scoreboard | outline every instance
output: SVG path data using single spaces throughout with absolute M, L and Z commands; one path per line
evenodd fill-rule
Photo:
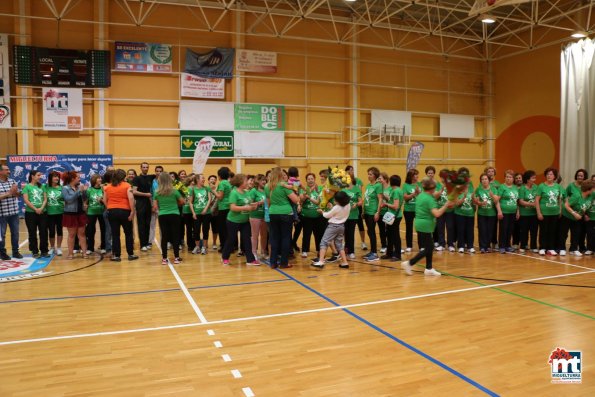
M 110 52 L 102 50 L 76 50 L 48 48 L 14 45 L 14 78 L 16 84 L 60 87 L 99 88 L 106 88 L 111 85 Z

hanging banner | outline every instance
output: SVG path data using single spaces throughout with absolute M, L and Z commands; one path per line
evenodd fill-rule
M 163 73 L 172 73 L 172 46 L 164 44 L 125 42 L 115 42 L 115 69 L 119 71 L 136 72 Z
M 408 171 L 416 167 L 420 160 L 422 152 L 424 148 L 424 144 L 420 142 L 413 142 L 410 148 L 408 153 L 406 167 L 407 171 Z
M 215 49 L 203 54 L 196 53 L 189 49 L 186 50 L 186 56 L 184 72 L 199 76 L 206 78 L 220 78 L 231 79 L 233 76 L 233 66 L 235 49 L 231 48 L 215 48 Z
M 225 99 L 225 80 L 220 78 L 212 79 L 205 78 L 186 73 L 181 73 L 181 96 L 184 97 L 205 98 L 210 99 Z
M 180 157 L 194 158 L 196 151 L 202 139 L 206 137 L 210 137 L 214 140 L 208 158 L 217 158 L 234 157 L 234 131 L 202 131 L 180 130 Z
M 17 183 L 20 187 L 24 187 L 27 183 L 28 176 L 30 171 L 36 170 L 42 173 L 41 183 L 47 183 L 47 176 L 50 171 L 64 172 L 73 170 L 79 173 L 81 179 L 81 183 L 88 184 L 91 177 L 95 174 L 103 175 L 107 167 L 114 164 L 112 155 L 81 155 L 73 154 L 71 155 L 9 155 L 7 158 L 7 164 L 11 172 L 11 176 Z M 24 212 L 23 201 L 19 200 L 23 214 Z
M 83 126 L 83 112 L 82 89 L 64 88 L 42 88 L 43 99 L 42 103 L 43 111 L 43 129 L 49 131 L 82 130 Z
M 8 35 L 4 34 L 0 34 L 0 128 L 7 128 L 11 127 L 10 91 L 9 56 L 8 39 Z
M 193 159 L 193 172 L 196 174 L 201 174 L 203 171 L 209 156 L 215 143 L 215 139 L 209 136 L 203 138 L 197 143 Z
M 264 73 L 277 73 L 277 53 L 273 52 L 246 50 L 236 50 L 236 67 L 237 71 L 245 72 Z
M 234 130 L 259 131 L 285 131 L 285 121 L 284 106 L 276 105 L 239 104 L 235 104 L 234 109 Z

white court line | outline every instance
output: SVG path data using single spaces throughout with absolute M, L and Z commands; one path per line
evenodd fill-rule
M 578 268 L 583 269 L 591 270 L 595 270 L 595 269 L 583 266 L 573 264 L 565 262 L 557 261 L 540 257 L 532 256 L 516 253 L 511 253 L 514 255 L 541 261 L 547 262 L 564 265 Z
M 336 306 L 298 311 L 247 317 L 212 321 L 204 323 L 194 323 L 147 328 L 116 331 L 111 331 L 83 334 L 19 340 L 8 341 L 0 342 L 0 346 L 16 344 L 80 338 L 123 334 L 141 332 L 154 331 L 219 324 L 240 322 L 280 317 L 340 310 L 403 301 L 467 292 L 519 284 L 557 278 L 569 277 L 595 273 L 595 270 L 581 272 L 541 277 L 510 282 L 506 282 L 489 285 L 485 285 L 461 289 L 418 295 L 375 301 L 366 302 L 340 306 Z
M 214 344 L 215 347 L 219 348 L 223 347 L 222 343 L 219 341 L 215 341 Z
M 215 332 L 214 331 L 209 329 L 208 331 L 207 329 L 207 334 L 211 336 L 215 335 Z
M 207 323 L 207 320 L 198 306 L 190 294 L 187 288 L 181 279 L 171 263 L 168 260 L 168 266 L 170 270 L 174 276 L 180 287 L 190 304 L 196 314 L 202 323 Z M 162 254 L 162 250 L 160 245 L 158 245 L 159 252 Z
M 25 245 L 28 241 L 28 239 L 26 239 L 20 244 L 19 245 L 18 249 L 19 247 L 19 249 Z
M 221 356 L 224 361 L 226 362 L 230 362 L 232 361 L 231 357 L 227 354 L 225 354 Z
M 240 371 L 236 369 L 232 370 L 231 371 L 231 372 L 234 378 L 242 378 L 242 375 Z
M 251 389 L 250 387 L 246 387 L 242 389 L 246 397 L 254 397 L 255 395 Z

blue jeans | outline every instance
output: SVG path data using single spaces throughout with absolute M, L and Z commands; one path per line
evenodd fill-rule
M 5 237 L 7 226 L 10 227 L 11 239 L 12 253 L 15 254 L 19 252 L 19 214 L 7 216 L 0 216 L 0 235 L 1 239 L 0 244 L 0 252 L 6 253 Z
M 284 267 L 288 265 L 288 258 L 291 245 L 291 234 L 293 222 L 293 215 L 282 215 L 270 214 L 270 239 L 271 245 L 270 262 L 272 267 L 280 266 Z M 278 258 L 280 254 L 280 260 Z

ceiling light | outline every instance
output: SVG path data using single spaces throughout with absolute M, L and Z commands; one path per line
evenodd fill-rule
M 588 36 L 588 33 L 584 31 L 576 31 L 572 33 L 571 37 L 581 39 L 579 38 L 584 38 Z
M 495 17 L 490 15 L 484 14 L 485 15 L 481 15 L 480 18 L 481 22 L 487 24 L 491 24 L 496 22 L 496 18 Z

